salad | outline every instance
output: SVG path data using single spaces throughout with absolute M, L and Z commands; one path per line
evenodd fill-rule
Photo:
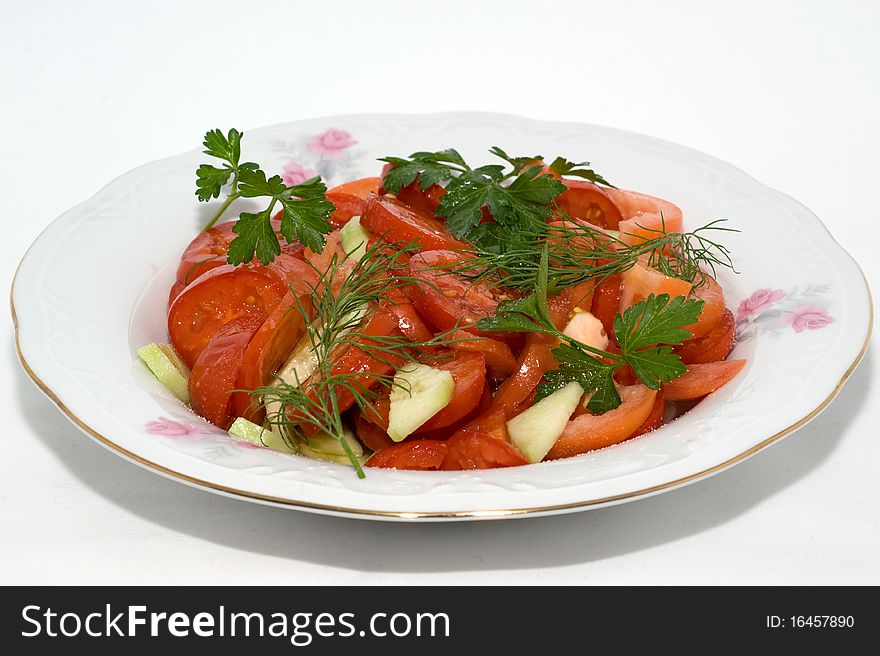
M 736 376 L 746 361 L 726 359 L 735 344 L 735 322 L 716 277 L 718 267 L 734 268 L 728 249 L 717 240 L 731 230 L 719 220 L 685 232 L 681 210 L 669 201 L 614 187 L 585 162 L 512 155 L 495 146 L 488 164 L 471 165 L 455 149 L 381 158 L 377 176 L 355 180 L 330 189 L 317 177 L 292 186 L 241 158 L 241 132 L 213 130 L 205 134 L 205 153 L 215 159 L 197 168 L 196 196 L 206 203 L 225 196 L 214 217 L 183 252 L 169 299 L 167 322 L 170 343 L 145 345 L 138 353 L 157 378 L 201 416 L 238 438 L 266 448 L 353 466 L 360 477 L 366 467 L 424 470 L 463 470 L 515 466 L 578 455 L 643 435 L 670 421 Z M 239 198 L 256 199 L 266 207 L 223 220 Z

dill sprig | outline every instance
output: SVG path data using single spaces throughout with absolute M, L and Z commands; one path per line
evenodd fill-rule
M 501 240 L 502 248 L 488 248 L 476 242 L 472 256 L 460 262 L 439 266 L 475 281 L 494 281 L 505 287 L 527 291 L 534 290 L 537 284 L 542 254 L 546 250 L 549 288 L 551 292 L 592 280 L 598 284 L 611 275 L 622 273 L 631 268 L 644 256 L 648 265 L 669 276 L 686 280 L 696 288 L 705 284 L 705 268 L 715 276 L 719 267 L 735 269 L 728 249 L 710 236 L 713 231 L 734 232 L 738 230 L 722 226 L 724 219 L 718 219 L 690 232 L 667 232 L 663 221 L 660 229 L 641 228 L 657 234 L 639 243 L 628 244 L 618 236 L 583 222 L 566 221 L 550 224 L 538 230 L 513 232 Z M 499 237 L 497 228 L 492 241 Z
M 293 385 L 284 381 L 252 391 L 267 409 L 267 422 L 276 427 L 293 449 L 297 440 L 308 441 L 300 426 L 307 424 L 337 439 L 359 477 L 364 478 L 363 469 L 344 436 L 345 426 L 341 416 L 339 400 L 343 394 L 349 394 L 359 408 L 367 412 L 382 391 L 395 387 L 394 370 L 403 362 L 414 362 L 421 349 L 442 346 L 477 338 L 453 337 L 459 326 L 421 342 L 414 342 L 401 335 L 368 335 L 358 330 L 381 302 L 393 302 L 390 293 L 416 283 L 416 279 L 406 275 L 405 255 L 417 251 L 417 244 L 397 244 L 393 250 L 385 243 L 379 241 L 367 249 L 358 261 L 334 254 L 326 271 L 321 271 L 312 266 L 319 278 L 308 293 L 313 309 L 312 313 L 298 297 L 292 311 L 300 312 L 307 326 L 308 340 L 317 364 L 313 373 L 304 381 L 294 371 Z M 392 369 L 391 373 L 364 371 L 333 371 L 336 357 L 345 348 L 356 348 Z M 339 276 L 344 278 L 334 286 Z

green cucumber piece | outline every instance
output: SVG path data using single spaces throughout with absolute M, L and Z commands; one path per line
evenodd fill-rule
M 395 376 L 394 385 L 390 394 L 390 404 L 388 434 L 394 442 L 400 442 L 448 405 L 453 397 L 455 385 L 451 373 L 422 364 L 412 364 L 398 371 Z
M 351 259 L 358 261 L 363 257 L 366 252 L 368 241 L 371 233 L 360 224 L 360 216 L 353 216 L 340 230 L 339 235 L 343 249 Z
M 191 399 L 188 388 L 189 370 L 179 357 L 170 344 L 160 343 L 153 343 L 140 347 L 137 351 L 140 358 L 160 382 L 167 388 L 179 399 L 185 403 L 190 403 Z
M 541 461 L 560 437 L 584 393 L 578 382 L 571 382 L 535 404 L 509 421 L 507 425 L 509 436 L 512 444 L 519 449 L 530 463 L 536 463 Z
M 281 434 L 258 425 L 242 417 L 238 417 L 230 427 L 228 432 L 233 436 L 255 445 L 264 447 L 286 453 L 297 453 L 284 439 Z

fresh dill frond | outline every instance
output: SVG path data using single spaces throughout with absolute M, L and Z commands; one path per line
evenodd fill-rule
M 363 410 L 368 410 L 381 393 L 394 387 L 394 371 L 406 362 L 414 362 L 422 349 L 445 346 L 475 338 L 455 336 L 459 326 L 421 342 L 415 342 L 400 334 L 367 334 L 361 330 L 382 303 L 394 303 L 391 293 L 418 282 L 408 274 L 404 255 L 417 251 L 419 245 L 399 244 L 393 250 L 380 241 L 367 248 L 358 262 L 335 252 L 325 272 L 315 269 L 318 279 L 308 293 L 311 303 L 303 303 L 297 296 L 292 310 L 301 314 L 307 327 L 308 340 L 317 364 L 313 373 L 305 380 L 300 380 L 295 371 L 293 383 L 282 381 L 253 391 L 267 410 L 267 423 L 278 427 L 282 436 L 291 436 L 291 441 L 307 441 L 301 426 L 308 425 L 337 439 L 360 478 L 364 476 L 362 467 L 345 439 L 342 400 L 351 401 Z M 359 349 L 370 359 L 384 365 L 385 371 L 362 369 L 342 372 L 336 365 L 338 358 L 348 349 Z

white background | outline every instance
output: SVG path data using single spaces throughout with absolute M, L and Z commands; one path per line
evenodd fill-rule
M 118 175 L 144 162 L 195 148 L 206 128 L 235 126 L 242 129 L 333 113 L 478 109 L 610 125 L 676 141 L 723 158 L 811 207 L 862 265 L 875 290 L 880 284 L 877 254 L 880 44 L 880 4 L 868 2 L 730 2 L 726 8 L 703 2 L 327 2 L 4 2 L 0 3 L 0 178 L 3 190 L 0 278 L 7 286 L 25 249 L 50 221 Z M 246 504 L 191 489 L 130 465 L 80 434 L 27 380 L 16 360 L 11 320 L 0 322 L 0 583 L 442 583 L 880 583 L 880 418 L 874 357 L 870 351 L 838 399 L 811 425 L 738 467 L 690 487 L 623 506 L 551 518 L 473 524 L 397 525 L 328 518 Z

